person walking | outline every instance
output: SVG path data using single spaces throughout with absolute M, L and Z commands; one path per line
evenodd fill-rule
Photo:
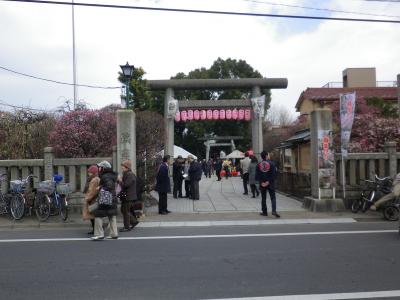
M 221 174 L 220 174 L 222 170 L 222 162 L 220 158 L 218 158 L 215 164 L 215 169 L 217 177 L 218 178 L 217 181 L 221 181 Z
M 159 197 L 158 210 L 159 214 L 164 215 L 165 215 L 171 212 L 167 209 L 167 193 L 171 193 L 171 187 L 169 175 L 169 169 L 170 157 L 171 156 L 168 155 L 164 156 L 161 164 L 158 171 L 156 179 L 157 180 L 156 185 L 156 190 L 158 191 Z
M 83 220 L 90 220 L 91 224 L 91 230 L 87 233 L 90 234 L 94 234 L 94 229 L 95 219 L 93 215 L 89 213 L 88 209 L 89 205 L 94 204 L 97 198 L 100 179 L 98 176 L 98 169 L 97 165 L 93 165 L 88 168 L 88 176 L 86 184 L 83 193 L 85 194 L 82 212 L 82 216 Z
M 277 213 L 276 208 L 275 182 L 276 172 L 276 166 L 269 158 L 268 152 L 262 151 L 261 155 L 262 161 L 257 165 L 256 172 L 256 179 L 260 184 L 261 198 L 261 203 L 262 211 L 260 214 L 264 216 L 268 216 L 266 201 L 266 196 L 268 190 L 270 195 L 272 208 L 272 213 L 276 218 L 280 218 L 280 215 Z
M 107 217 L 109 222 L 108 225 L 109 236 L 105 237 L 108 239 L 117 239 L 118 235 L 116 218 L 117 214 L 117 200 L 115 188 L 116 186 L 118 175 L 114 172 L 113 172 L 111 164 L 107 161 L 103 161 L 98 164 L 100 181 L 99 184 L 99 198 L 103 196 L 108 199 L 111 198 L 111 205 L 99 204 L 98 209 L 93 212 L 95 218 L 94 235 L 91 239 L 96 241 L 104 239 L 103 218 Z M 99 201 L 100 199 L 96 200 Z
M 179 155 L 173 164 L 173 196 L 176 200 L 177 197 L 182 198 L 182 192 L 183 170 L 183 162 L 182 157 L 183 156 Z
M 133 202 L 137 200 L 137 179 L 135 175 L 131 170 L 132 164 L 130 160 L 126 160 L 121 163 L 122 171 L 122 178 L 120 177 L 118 181 L 121 187 L 120 197 L 121 203 L 121 211 L 123 218 L 124 227 L 120 228 L 119 232 L 126 232 L 131 230 L 139 223 L 135 215 L 131 212 L 132 210 Z
M 202 173 L 202 169 L 201 164 L 195 161 L 193 157 L 194 156 L 189 155 L 188 158 L 190 165 L 188 173 L 189 175 L 190 181 L 191 199 L 195 200 L 199 200 L 200 196 L 199 195 L 199 182 L 201 179 Z
M 246 150 L 245 157 L 245 158 L 240 161 L 240 168 L 242 172 L 243 175 L 242 176 L 244 191 L 243 195 L 248 195 L 248 191 L 249 173 L 249 166 L 251 162 L 250 157 L 249 159 L 249 154 Z
M 256 171 L 258 163 L 258 161 L 257 159 L 253 154 L 250 158 L 251 162 L 248 169 L 249 178 L 249 182 L 252 194 L 252 198 L 258 197 L 259 195 L 259 190 L 257 189 L 256 182 Z

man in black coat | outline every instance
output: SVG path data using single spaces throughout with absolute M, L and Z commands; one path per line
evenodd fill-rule
M 159 201 L 158 206 L 159 214 L 164 215 L 171 212 L 167 209 L 167 193 L 171 193 L 171 187 L 169 175 L 169 169 L 170 157 L 171 156 L 167 155 L 163 157 L 163 160 L 159 168 L 156 179 L 156 190 L 158 191 L 159 197 Z
M 199 181 L 201 180 L 202 172 L 202 168 L 201 164 L 195 161 L 193 157 L 194 156 L 189 155 L 188 158 L 190 165 L 188 173 L 190 180 L 191 199 L 195 200 L 199 200 Z
M 123 174 L 121 180 L 118 181 L 121 186 L 121 198 L 120 196 L 121 204 L 121 212 L 123 216 L 124 227 L 119 230 L 119 232 L 124 232 L 132 230 L 135 226 L 139 223 L 135 215 L 131 213 L 133 202 L 137 200 L 137 193 L 136 189 L 137 183 L 137 179 L 135 175 L 131 169 L 131 160 L 124 160 L 121 165 Z
M 179 155 L 173 164 L 173 197 L 176 198 L 182 198 L 182 191 L 183 171 L 183 161 L 182 156 Z
M 218 180 L 216 181 L 221 181 L 221 177 L 220 175 L 222 168 L 222 162 L 220 158 L 218 158 L 215 164 L 215 169 Z

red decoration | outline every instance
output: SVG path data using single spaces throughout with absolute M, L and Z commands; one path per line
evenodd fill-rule
M 246 152 L 250 155 L 249 156 L 255 155 L 254 154 L 253 149 L 252 151 L 251 149 Z
M 219 118 L 219 110 L 214 110 L 213 113 L 213 120 L 218 120 Z
M 247 121 L 251 120 L 251 110 L 249 109 L 246 109 L 244 112 L 246 122 Z
M 187 112 L 187 116 L 188 120 L 193 120 L 193 110 L 188 110 Z
M 200 119 L 202 120 L 206 120 L 207 118 L 207 114 L 205 110 L 201 110 L 200 113 Z
M 219 112 L 219 118 L 222 120 L 226 119 L 225 118 L 225 110 L 221 109 Z
M 212 120 L 213 116 L 213 114 L 212 110 L 207 110 L 207 120 Z
M 195 110 L 193 114 L 194 116 L 193 115 L 194 119 L 195 120 L 199 120 L 200 118 L 200 114 L 199 110 Z
M 243 120 L 244 118 L 244 110 L 243 109 L 239 109 L 238 114 L 238 118 L 239 120 Z
M 228 109 L 227 111 L 226 109 L 226 119 L 228 120 L 232 119 L 232 110 Z
M 175 120 L 176 122 L 180 122 L 181 118 L 180 113 L 181 112 L 177 111 L 175 116 Z
M 184 122 L 188 121 L 187 120 L 187 111 L 182 111 L 181 114 L 181 120 Z
M 234 109 L 232 112 L 232 118 L 233 120 L 237 120 L 238 118 L 238 113 L 237 109 Z

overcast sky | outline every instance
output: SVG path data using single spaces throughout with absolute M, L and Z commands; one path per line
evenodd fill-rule
M 286 90 L 272 90 L 272 104 L 285 106 L 294 113 L 294 106 L 301 92 L 308 87 L 320 87 L 329 81 L 341 81 L 342 70 L 349 67 L 376 67 L 378 81 L 395 81 L 400 69 L 400 24 L 324 21 L 217 15 L 103 8 L 75 7 L 76 44 L 78 83 L 105 86 L 120 86 L 117 79 L 120 64 L 130 63 L 145 68 L 145 79 L 167 79 L 179 72 L 187 72 L 200 67 L 209 67 L 219 57 L 245 60 L 265 77 L 287 77 L 290 84 Z M 54 80 L 72 83 L 72 21 L 71 6 L 7 2 L 0 0 L 0 66 L 20 72 Z M 400 3 L 353 0 L 302 1 L 286 0 L 259 0 L 255 1 L 235 0 L 115 0 L 81 0 L 81 2 L 176 8 L 261 13 L 288 14 L 357 18 L 377 18 L 382 19 L 388 17 L 349 14 L 296 8 L 270 4 L 272 3 L 395 16 L 392 20 L 400 20 Z M 64 101 L 73 99 L 73 88 L 20 76 L 0 69 L 0 102 L 43 109 L 52 109 L 62 105 Z M 86 102 L 93 108 L 99 108 L 112 103 L 120 103 L 120 90 L 100 90 L 80 87 L 78 91 L 78 98 Z M 0 104 L 0 109 L 6 108 Z

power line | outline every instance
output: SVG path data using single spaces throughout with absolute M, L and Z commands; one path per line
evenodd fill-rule
M 48 110 L 40 109 L 28 107 L 13 105 L 6 102 L 0 99 L 0 106 L 10 107 L 15 109 L 19 109 L 33 111 L 43 112 L 45 113 L 56 112 L 57 110 L 58 109 Z
M 49 79 L 38 77 L 36 76 L 23 73 L 1 66 L 0 65 L 0 69 L 2 69 L 9 72 L 23 76 L 39 80 L 65 85 L 74 86 L 74 84 L 72 83 L 63 82 Z M 76 86 L 91 88 L 104 89 L 119 89 L 122 87 L 108 87 L 98 86 L 88 85 L 76 84 Z
M 323 8 L 310 7 L 306 6 L 295 5 L 278 3 L 270 2 L 266 1 L 248 0 L 243 0 L 243 1 L 256 3 L 269 5 L 278 6 L 288 7 L 304 9 L 322 11 L 332 12 L 339 13 L 353 14 L 371 16 L 387 17 L 396 18 L 400 18 L 400 16 L 387 15 L 379 14 L 366 13 L 350 11 L 339 10 Z M 377 1 L 375 0 L 366 0 L 369 1 Z
M 350 18 L 328 17 L 309 16 L 303 15 L 280 15 L 276 14 L 254 13 L 248 13 L 225 11 L 204 10 L 184 9 L 163 8 L 157 7 L 150 7 L 130 6 L 122 5 L 100 4 L 71 2 L 55 1 L 24 0 L 0 0 L 0 1 L 13 2 L 20 2 L 40 4 L 68 5 L 91 7 L 113 8 L 122 9 L 144 10 L 169 12 L 192 13 L 212 14 L 225 15 L 245 16 L 262 17 L 289 18 L 300 19 L 326 20 L 337 21 L 367 22 L 382 23 L 400 23 L 400 20 L 368 19 Z

